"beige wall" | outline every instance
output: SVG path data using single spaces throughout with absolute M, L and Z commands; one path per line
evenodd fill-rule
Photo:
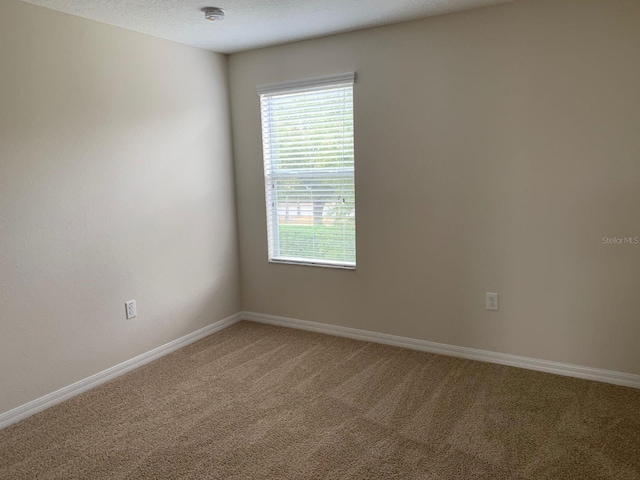
M 239 54 L 229 57 L 244 309 L 489 350 L 640 374 L 640 245 L 603 246 L 602 236 L 640 236 L 640 3 L 636 0 L 540 0 L 525 1 Z M 254 88 L 259 84 L 344 72 L 356 70 L 355 115 L 358 268 L 356 272 L 310 267 L 268 264 L 258 97 Z M 500 312 L 485 312 L 484 297 L 486 291 L 500 292 Z
M 86 377 L 239 311 L 237 249 L 225 57 L 21 3 L 16 0 L 1 0 L 0 15 L 0 413 Z M 138 302 L 139 317 L 131 322 L 124 319 L 124 301 L 132 299 Z

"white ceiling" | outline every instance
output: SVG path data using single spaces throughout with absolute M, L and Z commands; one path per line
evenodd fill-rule
M 266 46 L 377 26 L 512 1 L 508 0 L 170 0 L 24 0 L 26 2 L 170 40 L 223 53 L 232 53 Z M 200 9 L 206 6 L 216 6 L 226 10 L 226 19 L 221 22 L 207 22 Z

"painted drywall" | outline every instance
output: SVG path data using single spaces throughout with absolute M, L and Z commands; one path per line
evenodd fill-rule
M 115 365 L 239 311 L 238 268 L 226 57 L 37 7 L 14 0 L 2 0 L 0 10 L 0 413 Z M 125 320 L 124 301 L 137 299 L 138 319 Z
M 603 237 L 640 237 L 640 54 L 640 3 L 635 0 L 526 0 L 520 2 L 232 55 L 229 60 L 240 250 L 243 309 L 474 348 L 638 374 L 640 370 L 640 244 L 604 245 Z M 255 85 L 351 71 L 359 74 L 354 90 L 357 218 L 357 271 L 268 264 L 259 106 Z M 500 311 L 485 311 L 485 292 L 500 292 Z
M 134 1 L 112 0 L 23 0 L 30 3 L 148 34 L 162 38 L 223 53 L 237 52 L 265 46 L 279 44 L 374 26 L 399 22 L 515 0 L 392 0 L 366 0 L 366 4 L 359 0 L 280 0 L 276 1 L 254 0 L 227 0 L 208 2 L 200 0 L 154 0 Z M 224 21 L 211 24 L 205 20 L 201 7 L 214 5 L 223 7 L 227 14 Z

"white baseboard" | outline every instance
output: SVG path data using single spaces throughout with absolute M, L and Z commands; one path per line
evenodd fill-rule
M 0 414 L 0 429 L 4 428 L 37 413 L 108 381 L 155 360 L 172 352 L 197 341 L 213 333 L 228 327 L 238 322 L 243 317 L 237 313 L 180 338 L 91 376 L 11 410 Z
M 432 353 L 510 366 L 560 375 L 585 379 L 640 389 L 640 375 L 612 371 L 537 359 L 470 348 L 450 345 L 345 327 L 252 312 L 240 312 L 241 318 L 250 321 L 304 330 L 406 348 Z
M 450 345 L 339 326 L 252 312 L 240 312 L 115 366 L 6 412 L 0 414 L 0 429 L 8 426 L 128 372 L 234 324 L 243 319 L 256 322 L 316 332 L 331 335 L 395 346 L 444 355 L 516 367 L 630 387 L 640 389 L 640 375 L 593 368 L 506 354 Z

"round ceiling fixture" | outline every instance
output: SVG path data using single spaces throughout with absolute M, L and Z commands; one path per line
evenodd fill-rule
M 205 15 L 205 19 L 211 21 L 217 21 L 225 19 L 225 13 L 223 9 L 216 7 L 206 7 L 202 9 Z

